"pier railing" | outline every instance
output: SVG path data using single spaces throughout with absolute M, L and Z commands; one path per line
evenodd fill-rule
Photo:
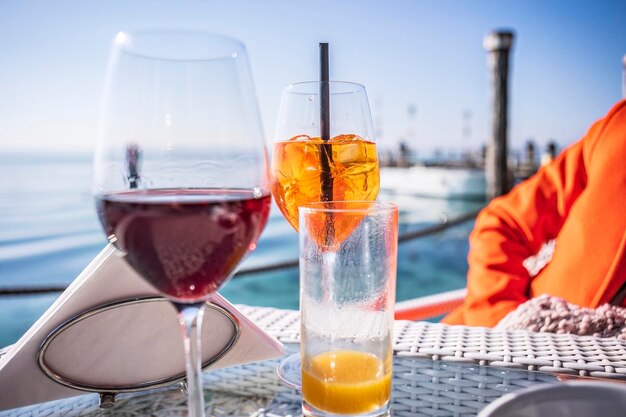
M 450 219 L 447 218 L 441 223 L 433 225 L 414 231 L 401 234 L 398 239 L 400 244 L 446 231 L 451 228 L 475 219 L 481 209 L 478 209 Z M 59 292 L 63 292 L 66 288 L 65 286 L 47 286 L 27 287 L 13 286 L 9 287 L 0 288 L 0 296 L 14 296 L 43 294 Z M 243 278 L 261 273 L 283 270 L 298 267 L 299 262 L 298 259 L 242 269 L 233 276 L 233 279 Z

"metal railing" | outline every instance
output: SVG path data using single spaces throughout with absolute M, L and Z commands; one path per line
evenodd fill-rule
M 451 219 L 447 219 L 441 223 L 426 227 L 422 229 L 401 234 L 398 239 L 399 243 L 402 243 L 439 233 L 469 221 L 475 219 L 481 209 L 472 211 Z M 14 296 L 43 294 L 59 292 L 63 292 L 66 288 L 65 286 L 50 286 L 46 287 L 10 287 L 0 288 L 0 296 Z M 275 263 L 267 265 L 243 269 L 237 272 L 233 277 L 233 279 L 269 272 L 293 268 L 298 267 L 299 260 L 294 260 Z

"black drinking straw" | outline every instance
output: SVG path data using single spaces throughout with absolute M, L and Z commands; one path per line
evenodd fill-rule
M 321 136 L 322 140 L 326 141 L 330 139 L 330 106 L 329 71 L 329 56 L 328 43 L 320 43 L 320 101 L 320 122 Z
M 329 73 L 329 62 L 328 43 L 320 43 L 320 133 L 321 139 L 325 142 L 330 139 L 330 96 Z M 321 189 L 321 201 L 333 201 L 333 180 L 330 167 L 332 163 L 332 145 L 325 143 L 320 145 L 320 159 L 321 171 L 320 175 Z
M 329 72 L 329 62 L 328 43 L 320 43 L 320 137 L 324 143 L 319 145 L 320 155 L 320 165 L 321 201 L 329 202 L 334 200 L 333 195 L 333 179 L 331 171 L 331 166 L 333 162 L 332 155 L 332 144 L 328 143 L 330 136 L 330 95 Z M 326 230 L 325 242 L 328 247 L 334 242 L 334 216 L 328 212 L 326 222 Z

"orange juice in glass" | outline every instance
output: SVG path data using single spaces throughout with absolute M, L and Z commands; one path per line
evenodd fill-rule
M 301 348 L 303 411 L 304 416 L 384 416 L 389 414 L 392 373 L 392 338 L 397 252 L 398 209 L 394 204 L 380 202 L 347 201 L 311 203 L 300 207 L 300 222 Z M 316 232 L 321 220 L 330 216 L 335 220 L 335 224 L 352 224 L 354 230 L 331 249 L 316 237 Z
M 375 354 L 353 350 L 338 350 L 321 353 L 305 360 L 305 366 L 302 371 L 302 378 L 303 396 L 310 405 L 320 410 L 342 415 L 355 415 L 374 412 L 384 408 L 390 399 L 391 389 L 391 368 L 389 360 L 381 360 Z

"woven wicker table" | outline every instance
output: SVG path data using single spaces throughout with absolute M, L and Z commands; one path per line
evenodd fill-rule
M 392 414 L 397 417 L 414 416 L 474 416 L 489 403 L 508 392 L 533 385 L 587 377 L 626 380 L 626 342 L 613 339 L 521 332 L 497 332 L 482 328 L 456 327 L 430 323 L 398 321 L 395 328 Z M 280 359 L 209 372 L 204 375 L 208 416 L 247 416 L 268 417 L 300 415 L 300 395 L 280 383 L 276 375 L 276 368 Z M 99 397 L 94 394 L 1 412 L 0 416 L 173 416 L 186 414 L 186 399 L 179 384 L 167 388 L 136 394 L 125 394 L 118 397 L 113 408 L 105 410 L 99 408 Z M 265 308 L 238 306 L 242 311 L 264 329 L 285 343 L 287 355 L 297 351 L 299 339 L 299 312 Z

